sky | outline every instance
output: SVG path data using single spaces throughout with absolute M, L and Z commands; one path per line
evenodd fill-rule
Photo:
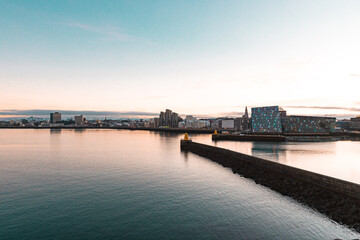
M 6 117 L 36 110 L 86 111 L 152 114 L 168 108 L 181 114 L 230 116 L 242 113 L 245 107 L 280 105 L 291 114 L 319 115 L 323 114 L 360 115 L 360 99 L 359 95 L 360 79 L 360 1 L 327 0 L 231 1 L 220 0 L 204 1 L 110 0 L 106 1 L 80 0 L 44 0 L 40 1 L 0 0 L 0 115 Z

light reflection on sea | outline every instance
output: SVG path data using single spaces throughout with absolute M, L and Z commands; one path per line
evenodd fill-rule
M 341 179 L 360 184 L 360 141 L 317 142 L 288 142 L 280 143 L 258 142 L 214 141 L 204 135 L 192 136 L 197 141 L 236 151 L 288 165 Z

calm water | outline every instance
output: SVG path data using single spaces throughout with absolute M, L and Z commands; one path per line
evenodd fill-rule
M 205 239 L 309 239 L 360 238 L 359 234 L 288 198 L 282 196 L 249 180 L 234 174 L 228 169 L 199 156 L 181 153 L 179 147 L 179 139 L 183 136 L 142 131 L 90 130 L 10 130 L 0 130 L 0 239 Z M 261 155 L 264 147 L 249 148 L 230 143 L 231 147 Z M 278 150 L 279 157 L 274 156 L 276 161 L 283 161 L 294 164 L 302 159 L 289 160 L 290 154 L 283 155 L 282 150 Z M 209 141 L 210 135 L 201 135 L 192 137 L 204 142 Z M 279 149 L 304 148 L 300 146 L 280 145 Z M 265 156 L 269 155 L 265 149 Z
M 285 164 L 341 179 L 360 184 L 360 141 L 355 141 L 321 142 L 293 142 L 277 143 L 255 142 L 245 142 L 223 141 L 212 142 L 210 137 L 195 136 L 196 141 L 214 145 L 251 155 Z

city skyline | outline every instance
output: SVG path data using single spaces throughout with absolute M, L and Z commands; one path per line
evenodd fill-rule
M 82 115 L 86 116 L 90 119 L 102 119 L 106 118 L 113 119 L 125 119 L 127 118 L 148 119 L 159 116 L 159 114 L 155 112 L 142 112 L 130 111 L 126 112 L 108 111 L 89 111 L 59 110 L 47 110 L 40 109 L 36 110 L 10 110 L 0 111 L 0 120 L 23 119 L 32 117 L 45 119 L 49 118 L 49 114 L 53 112 L 61 112 L 65 118 L 69 119 L 74 117 L 76 115 Z M 245 111 L 241 111 L 237 112 L 222 112 L 214 114 L 207 114 L 185 113 L 181 113 L 178 115 L 184 117 L 190 115 L 199 118 L 220 118 L 227 117 L 234 118 L 243 116 L 245 113 Z M 359 116 L 355 114 L 303 114 L 310 116 L 330 116 L 335 117 L 338 119 L 348 119 Z M 296 115 L 298 114 L 288 111 L 292 115 Z M 247 106 L 250 110 L 253 106 Z M 261 107 L 259 106 L 254 106 L 255 107 Z
M 3 33 L 0 37 L 0 73 L 0 112 L 10 112 L 6 109 L 19 110 L 80 111 L 156 113 L 165 106 L 182 114 L 211 116 L 232 115 L 230 113 L 242 113 L 245 106 L 252 107 L 270 105 L 284 106 L 290 114 L 324 115 L 333 114 L 357 116 L 360 111 L 357 88 L 360 77 L 360 45 L 360 35 L 356 30 L 360 28 L 359 1 L 279 1 L 270 3 L 265 1 L 235 1 L 225 3 L 221 1 L 173 2 L 158 1 L 146 2 L 113 1 L 107 4 L 97 1 L 56 2 L 46 1 L 0 1 L 0 23 Z
M 208 133 L 214 130 L 214 135 L 218 134 L 216 130 L 223 131 L 235 131 L 235 135 L 242 134 L 310 134 L 346 134 L 345 132 L 349 131 L 349 140 L 351 134 L 355 134 L 360 128 L 360 116 L 347 119 L 338 119 L 334 116 L 288 115 L 286 109 L 279 106 L 264 106 L 260 107 L 252 108 L 250 115 L 247 106 L 243 115 L 239 114 L 235 117 L 226 116 L 218 117 L 203 117 L 188 115 L 181 115 L 170 109 L 165 109 L 165 111 L 160 111 L 158 115 L 153 113 L 148 113 L 145 118 L 118 118 L 113 115 L 108 115 L 101 120 L 101 115 L 97 112 L 87 112 L 85 117 L 81 112 L 70 111 L 66 112 L 64 116 L 61 112 L 49 112 L 50 120 L 45 116 L 38 118 L 34 117 L 18 119 L 13 119 L 9 121 L 0 121 L 0 127 L 5 128 L 51 128 L 59 129 L 63 128 L 70 129 L 74 128 L 79 129 L 95 128 L 140 130 L 182 132 L 187 131 Z M 280 137 L 279 141 L 285 141 L 285 137 Z M 88 114 L 96 114 L 94 119 Z M 69 114 L 80 114 L 81 115 L 69 116 Z M 40 109 L 38 113 L 45 114 Z

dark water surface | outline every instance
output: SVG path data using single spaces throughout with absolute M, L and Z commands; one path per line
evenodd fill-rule
M 292 200 L 231 172 L 230 170 L 199 156 L 180 152 L 179 141 L 182 135 L 155 133 L 145 131 L 105 130 L 62 130 L 0 129 L 0 239 L 330 239 L 341 238 L 345 239 L 360 238 L 359 234 Z M 192 137 L 204 142 L 209 141 L 211 135 L 200 135 Z

